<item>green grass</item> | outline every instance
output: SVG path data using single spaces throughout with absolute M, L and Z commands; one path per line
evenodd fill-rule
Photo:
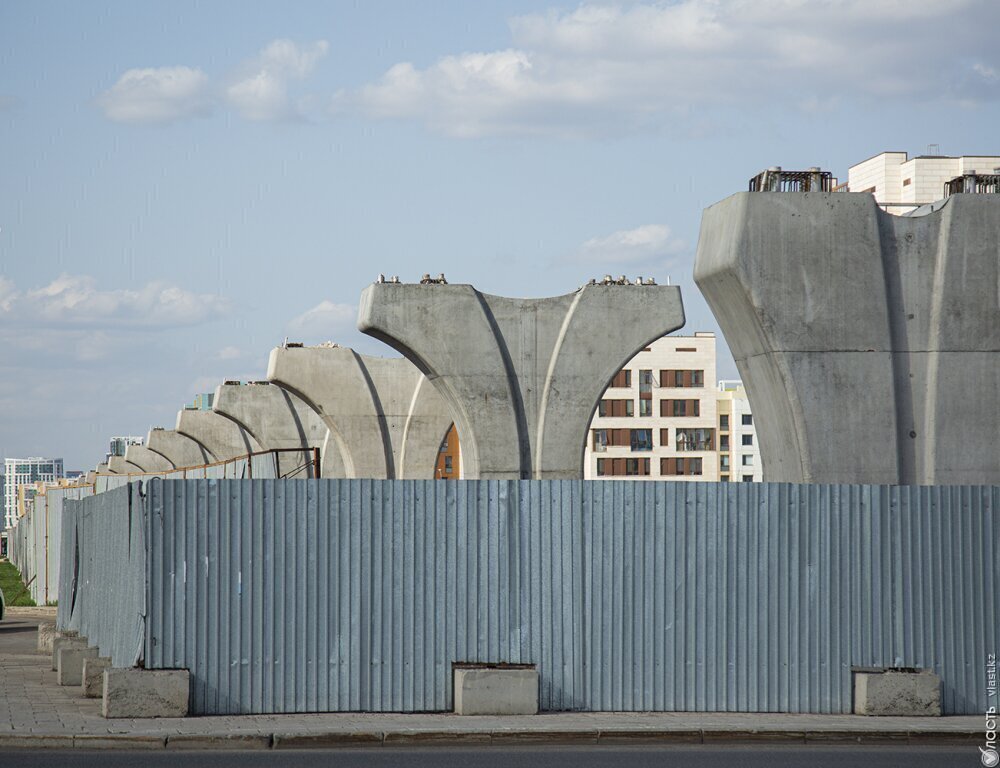
M 8 561 L 0 561 L 0 588 L 3 592 L 7 606 L 36 606 L 29 593 L 24 587 L 20 573 L 16 567 Z

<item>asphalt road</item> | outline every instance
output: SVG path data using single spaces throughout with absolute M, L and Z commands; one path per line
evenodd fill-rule
M 39 621 L 35 619 L 9 618 L 0 621 L 0 652 L 12 654 L 24 654 L 36 652 L 37 647 L 37 629 Z
M 616 748 L 602 747 L 486 748 L 475 750 L 456 748 L 377 748 L 365 750 L 341 750 L 242 752 L 144 752 L 55 751 L 13 752 L 0 755 L 0 763 L 17 767 L 104 768 L 179 766 L 186 768 L 256 768 L 266 766 L 293 766 L 305 768 L 355 768 L 466 768 L 473 765 L 488 768 L 596 768 L 601 765 L 619 768 L 717 768 L 722 765 L 746 768 L 930 768 L 980 765 L 978 750 L 973 746 L 884 746 L 872 747 L 823 745 L 812 748 L 759 746 L 695 747 L 689 746 Z

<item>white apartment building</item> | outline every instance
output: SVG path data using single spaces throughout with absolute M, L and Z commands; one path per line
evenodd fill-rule
M 879 204 L 890 213 L 903 214 L 946 197 L 945 184 L 951 180 L 969 173 L 986 174 L 1000 173 L 1000 156 L 920 156 L 909 158 L 906 152 L 884 152 L 851 167 L 848 172 L 847 189 L 851 192 L 871 192 Z
M 55 459 L 34 457 L 23 459 L 5 459 L 5 471 L 4 494 L 5 505 L 4 514 L 4 528 L 11 528 L 17 521 L 17 490 L 19 486 L 26 484 L 33 484 L 38 481 L 50 481 L 64 477 L 64 467 L 62 458 Z
M 641 351 L 621 370 L 603 396 L 592 422 L 585 450 L 584 478 L 647 479 L 718 481 L 719 475 L 716 442 L 718 395 L 714 387 L 716 368 L 716 340 L 714 334 L 701 332 L 691 336 L 665 336 Z
M 762 465 L 754 421 L 746 391 L 741 381 L 723 380 L 718 383 L 718 445 L 719 477 L 720 481 L 744 482 L 762 482 Z

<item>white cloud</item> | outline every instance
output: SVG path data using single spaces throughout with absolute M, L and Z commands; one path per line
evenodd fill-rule
M 681 0 L 642 4 L 585 4 L 570 12 L 553 11 L 511 19 L 512 46 L 503 50 L 448 55 L 423 69 L 405 61 L 394 65 L 379 80 L 335 97 L 334 110 L 358 110 L 372 117 L 417 119 L 439 132 L 459 136 L 547 133 L 568 134 L 614 132 L 646 126 L 688 122 L 692 111 L 732 105 L 758 107 L 784 103 L 812 108 L 843 98 L 950 100 L 962 89 L 965 100 L 995 100 L 1000 94 L 984 86 L 1000 59 L 991 40 L 1000 24 L 1000 3 L 988 0 Z M 964 48 L 995 57 L 974 67 L 940 40 L 962 39 Z M 978 86 L 969 76 L 975 71 L 980 75 Z
M 98 101 L 106 116 L 113 121 L 131 123 L 165 123 L 190 117 L 207 115 L 211 110 L 212 103 L 209 91 L 207 75 L 199 69 L 185 66 L 133 69 L 125 72 L 111 89 L 102 94 Z
M 289 82 L 306 78 L 328 51 L 328 44 L 324 39 L 302 47 L 290 40 L 279 39 L 271 42 L 263 48 L 257 58 L 245 65 L 242 74 L 224 90 L 226 101 L 246 119 L 257 121 L 289 119 L 298 116 L 298 110 L 293 106 L 288 91 Z
M 161 281 L 153 281 L 135 289 L 101 289 L 93 277 L 62 274 L 46 286 L 26 291 L 18 291 L 12 282 L 0 276 L 0 320 L 9 325 L 41 325 L 49 327 L 94 328 L 162 328 L 196 325 L 214 319 L 228 312 L 228 301 L 216 295 L 195 293 Z
M 614 266 L 635 266 L 661 264 L 671 257 L 681 253 L 686 247 L 685 243 L 673 235 L 666 225 L 650 224 L 627 230 L 620 230 L 606 236 L 589 239 L 581 247 L 573 259 L 588 264 Z
M 357 319 L 357 307 L 347 304 L 340 304 L 325 300 L 318 304 L 292 320 L 288 325 L 289 331 L 304 334 L 313 338 L 321 338 L 335 340 L 339 337 L 355 332 Z

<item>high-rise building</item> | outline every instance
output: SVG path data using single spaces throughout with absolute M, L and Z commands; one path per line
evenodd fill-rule
M 4 494 L 5 505 L 4 514 L 4 527 L 8 528 L 13 526 L 17 518 L 17 488 L 23 484 L 33 484 L 38 481 L 54 480 L 63 477 L 64 473 L 63 459 L 59 458 L 46 458 L 34 457 L 23 459 L 9 458 L 5 459 L 5 471 Z
M 617 374 L 601 400 L 592 422 L 584 454 L 584 477 L 588 479 L 609 478 L 718 481 L 719 477 L 717 442 L 717 392 L 714 385 L 716 368 L 716 341 L 714 333 L 700 332 L 692 336 L 665 336 L 640 352 Z
M 133 445 L 144 445 L 144 438 L 140 436 L 116 436 L 109 439 L 109 451 L 106 457 L 106 460 L 114 456 L 123 457 L 128 446 Z
M 877 203 L 890 213 L 903 214 L 913 210 L 920 206 L 940 200 L 948 196 L 945 185 L 959 178 L 980 175 L 991 177 L 1000 174 L 1000 156 L 960 156 L 956 157 L 931 154 L 909 158 L 906 152 L 884 152 L 849 168 L 847 188 L 849 192 L 869 192 L 873 194 Z
M 760 482 L 762 478 L 762 466 L 754 421 L 746 391 L 741 381 L 724 380 L 718 383 L 718 445 L 719 479 L 723 481 Z
M 195 410 L 208 411 L 212 409 L 215 395 L 214 393 L 201 393 L 194 396 L 192 403 L 186 406 L 186 410 Z

